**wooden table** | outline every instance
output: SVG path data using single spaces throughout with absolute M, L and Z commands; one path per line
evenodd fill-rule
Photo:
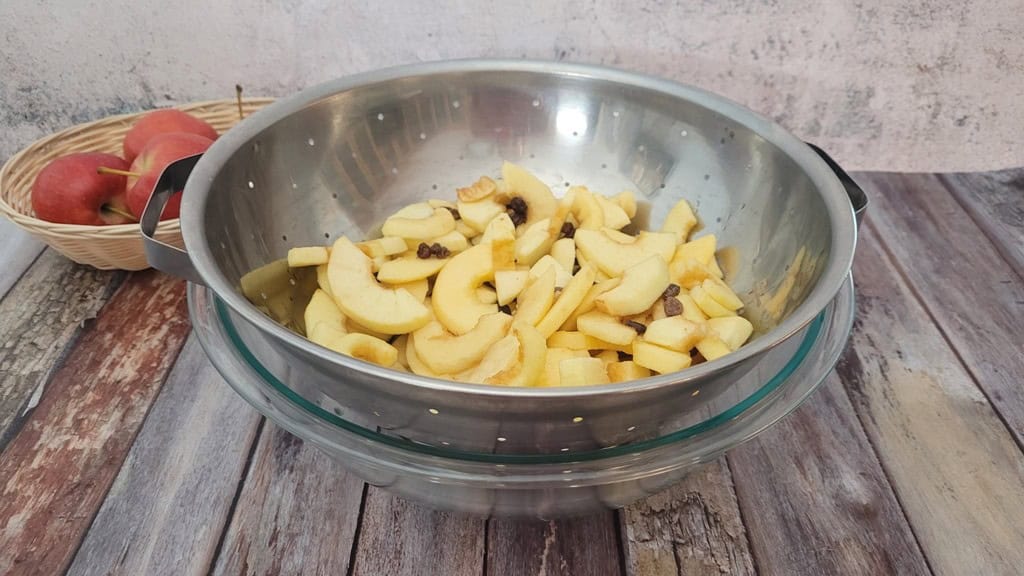
M 670 490 L 617 512 L 555 522 L 518 522 L 436 513 L 398 500 L 357 480 L 316 450 L 265 421 L 221 381 L 190 334 L 182 283 L 156 272 L 108 273 L 77 266 L 37 244 L 0 240 L 0 574 L 473 574 L 809 574 L 1020 574 L 1024 560 L 1024 170 L 970 175 L 859 174 L 873 201 L 855 261 L 859 313 L 851 345 L 837 369 L 811 400 L 786 420 Z

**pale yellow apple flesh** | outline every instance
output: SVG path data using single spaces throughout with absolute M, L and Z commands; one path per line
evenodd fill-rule
M 576 321 L 579 332 L 618 345 L 630 345 L 638 334 L 635 329 L 625 325 L 616 317 L 594 310 L 578 317 Z
M 559 329 L 586 296 L 593 284 L 596 273 L 594 268 L 587 266 L 579 270 L 568 282 L 555 301 L 536 325 L 539 332 L 546 338 Z
M 574 238 L 577 250 L 585 256 L 588 262 L 594 264 L 611 277 L 621 276 L 626 269 L 653 255 L 658 255 L 667 263 L 671 260 L 676 249 L 676 242 L 674 234 L 642 232 L 629 243 L 618 242 L 604 230 L 599 231 L 582 229 L 576 231 Z
M 329 251 L 326 247 L 318 246 L 290 248 L 287 255 L 288 266 L 294 268 L 300 267 L 315 266 L 327 263 L 329 258 Z
M 428 258 L 424 259 L 412 254 L 389 260 L 382 263 L 377 273 L 377 280 L 391 284 L 400 284 L 428 278 L 438 273 L 448 262 L 450 258 Z
M 596 298 L 595 303 L 597 308 L 609 314 L 617 316 L 623 316 L 641 313 L 649 309 L 662 294 L 670 283 L 667 263 L 660 256 L 651 256 L 646 259 L 626 269 L 622 276 L 622 280 L 619 285 Z
M 554 268 L 547 268 L 540 276 L 532 280 L 520 294 L 517 299 L 516 318 L 520 321 L 532 325 L 537 325 L 551 307 L 554 301 L 555 279 L 556 273 Z
M 651 376 L 651 372 L 648 368 L 641 366 L 633 361 L 623 361 L 621 362 L 613 362 L 606 365 L 606 371 L 611 382 L 614 383 L 623 382 L 645 378 Z
M 650 343 L 638 338 L 633 343 L 633 362 L 660 374 L 672 373 L 691 366 L 690 354 L 667 349 Z
M 549 187 L 528 171 L 517 165 L 505 161 L 502 167 L 502 178 L 506 188 L 501 192 L 509 198 L 516 196 L 521 197 L 527 206 L 527 214 L 526 225 L 532 224 L 543 219 L 553 216 L 557 208 L 557 202 Z
M 611 383 L 604 364 L 599 358 L 585 357 L 562 359 L 559 364 L 560 386 L 568 387 L 605 384 Z
M 420 359 L 435 373 L 455 373 L 468 369 L 480 361 L 490 347 L 506 335 L 512 322 L 512 316 L 501 313 L 484 315 L 472 330 L 460 336 L 456 336 L 447 331 L 439 322 L 432 322 L 412 333 L 411 337 Z
M 486 282 L 493 280 L 494 270 L 490 244 L 480 244 L 456 255 L 437 274 L 432 294 L 433 311 L 437 318 L 445 328 L 457 335 L 465 334 L 474 328 L 481 317 L 497 311 L 497 304 L 485 304 L 476 299 L 476 289 Z

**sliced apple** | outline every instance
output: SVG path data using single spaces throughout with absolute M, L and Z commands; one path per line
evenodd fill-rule
M 496 217 L 506 212 L 506 208 L 503 204 L 496 202 L 493 196 L 474 202 L 458 202 L 458 211 L 461 217 L 460 221 L 478 233 L 482 233 L 490 222 Z M 462 232 L 469 238 L 471 236 Z
M 473 239 L 481 234 L 481 230 L 477 230 L 469 225 L 461 219 L 456 221 L 456 226 L 455 231 L 462 235 L 462 236 L 468 240 Z
M 606 365 L 606 371 L 611 382 L 614 383 L 636 380 L 651 376 L 651 372 L 648 368 L 641 366 L 633 361 L 624 361 L 620 362 L 613 362 Z
M 456 190 L 457 196 L 460 201 L 470 202 L 479 201 L 492 195 L 497 189 L 496 183 L 490 178 L 486 176 L 482 176 L 475 183 L 468 187 L 460 188 Z
M 683 308 L 682 315 L 684 318 L 692 322 L 700 324 L 707 320 L 708 316 L 704 313 L 689 294 L 682 293 L 676 296 L 677 300 L 681 303 Z
M 433 208 L 445 208 L 456 209 L 457 205 L 453 202 L 441 199 L 429 199 L 425 202 Z
M 452 257 L 436 276 L 432 296 L 433 310 L 438 320 L 450 331 L 457 335 L 462 335 L 472 330 L 482 316 L 496 312 L 497 304 L 484 304 L 476 299 L 476 289 L 486 282 L 493 280 L 494 270 L 490 244 L 480 244 Z
M 537 278 L 550 268 L 555 270 L 556 277 L 555 280 L 555 286 L 558 288 L 564 288 L 572 276 L 570 271 L 562 267 L 552 256 L 548 254 L 541 257 L 531 268 L 529 273 L 531 278 Z
M 405 252 L 408 248 L 406 240 L 400 237 L 392 236 L 386 236 L 381 238 L 357 243 L 356 245 L 363 253 L 372 258 L 391 256 Z
M 515 333 L 511 333 L 500 339 L 488 349 L 478 364 L 465 371 L 453 375 L 455 380 L 465 382 L 483 384 L 489 383 L 496 375 L 506 373 L 514 369 L 519 360 L 521 344 Z
M 684 243 L 693 229 L 697 225 L 698 221 L 689 203 L 685 200 L 679 200 L 668 213 L 662 226 L 661 231 L 675 234 L 679 243 Z
M 707 336 L 701 340 L 696 344 L 696 348 L 705 359 L 709 361 L 722 357 L 731 352 L 729 345 L 720 338 L 716 336 Z
M 732 316 L 736 315 L 736 312 L 727 308 L 721 304 L 705 291 L 702 285 L 696 286 L 690 290 L 690 296 L 704 314 L 712 318 Z
M 600 207 L 603 214 L 603 226 L 617 230 L 629 225 L 631 223 L 631 219 L 619 205 L 610 199 L 598 194 L 593 194 L 594 198 Z
M 636 216 L 637 210 L 637 201 L 633 192 L 629 191 L 624 191 L 610 198 L 611 200 L 620 207 L 631 220 Z
M 547 350 L 544 369 L 536 384 L 539 387 L 556 387 L 560 385 L 560 368 L 559 364 L 563 360 L 571 358 L 589 358 L 589 353 L 585 350 L 572 350 L 565 348 L 548 348 Z
M 683 288 L 690 289 L 695 286 L 700 284 L 706 279 L 714 277 L 714 273 L 708 265 L 694 258 L 688 258 L 684 259 L 674 258 L 670 265 L 670 276 L 674 282 Z
M 701 285 L 704 291 L 725 308 L 735 311 L 743 307 L 743 303 L 731 288 L 723 281 L 716 278 L 708 278 L 703 281 Z
M 405 358 L 410 370 L 414 373 L 421 376 L 439 378 L 446 378 L 447 376 L 438 373 L 432 370 L 420 357 L 412 338 L 408 336 L 405 346 Z
M 383 340 L 362 333 L 350 333 L 343 336 L 328 347 L 337 352 L 362 360 L 386 367 L 390 367 L 396 363 L 399 351 Z
M 648 325 L 643 337 L 645 341 L 662 347 L 680 352 L 689 352 L 705 334 L 704 326 L 687 320 L 681 316 L 674 316 L 653 321 Z
M 715 256 L 717 239 L 714 234 L 709 234 L 680 245 L 676 251 L 672 261 L 686 262 L 685 261 L 692 258 L 705 265 L 710 275 L 719 278 L 723 278 L 723 273 L 718 264 Z
M 733 316 L 729 317 L 722 317 L 710 319 L 707 323 L 709 330 L 715 333 L 728 346 L 731 351 L 735 351 L 749 339 L 753 332 L 753 327 L 750 321 L 740 316 Z
M 420 328 L 430 320 L 431 313 L 419 300 L 404 289 L 388 289 L 380 285 L 373 276 L 371 260 L 343 235 L 333 244 L 327 272 L 333 298 L 342 312 L 348 317 L 372 330 L 387 334 L 401 334 Z
M 596 298 L 605 293 L 618 286 L 621 282 L 621 278 L 617 277 L 597 282 L 588 291 L 584 298 L 573 312 L 560 328 L 562 331 L 573 331 L 577 329 L 576 322 L 579 316 L 588 312 L 594 309 Z M 581 269 L 590 265 L 588 264 L 581 264 Z
M 312 266 L 316 266 L 327 263 L 329 258 L 329 251 L 326 247 L 320 246 L 310 246 L 308 247 L 299 247 L 289 249 L 287 256 L 288 266 L 294 268 Z
M 392 214 L 388 219 L 392 218 L 421 219 L 428 218 L 433 215 L 435 207 L 428 202 L 419 202 L 407 205 Z
M 611 383 L 603 362 L 599 358 L 585 357 L 565 359 L 559 362 L 560 385 L 566 387 L 604 384 Z
M 603 350 L 593 357 L 599 358 L 603 362 L 606 367 L 611 363 L 619 361 L 619 352 L 614 350 Z
M 346 320 L 343 314 L 329 294 L 321 289 L 317 289 L 312 296 L 304 311 L 304 320 L 307 336 L 313 333 L 321 324 L 329 326 L 342 335 L 347 333 L 345 325 Z
M 512 367 L 497 373 L 486 379 L 484 383 L 511 386 L 534 386 L 541 378 L 546 361 L 547 344 L 544 337 L 531 325 L 521 322 L 513 322 L 511 329 L 519 343 L 519 352 L 516 364 Z
M 558 347 L 576 350 L 615 350 L 630 353 L 632 350 L 631 346 L 623 346 L 604 341 L 582 333 L 577 331 L 556 331 L 547 340 L 549 347 Z
M 562 238 L 555 241 L 550 248 L 550 255 L 562 268 L 570 273 L 573 271 L 576 261 L 576 254 L 575 243 L 572 238 Z
M 595 310 L 578 317 L 576 321 L 579 332 L 614 344 L 625 346 L 631 344 L 637 335 L 636 330 L 623 324 L 618 318 L 599 311 Z
M 394 368 L 399 368 L 404 371 L 411 372 L 407 358 L 407 341 L 410 335 L 404 334 L 397 337 L 391 345 L 397 350 L 397 359 Z
M 490 242 L 498 239 L 514 241 L 516 237 L 516 228 L 512 221 L 510 216 L 506 213 L 502 213 L 492 219 L 486 227 L 481 237 L 480 242 Z
M 477 300 L 485 304 L 495 304 L 497 300 L 496 290 L 486 286 L 481 286 L 476 289 L 476 296 Z
M 691 365 L 691 359 L 690 354 L 667 349 L 648 342 L 640 337 L 633 342 L 633 362 L 660 374 L 665 374 L 681 370 Z
M 554 300 L 556 270 L 551 267 L 546 269 L 540 276 L 532 280 L 517 298 L 516 319 L 532 326 L 538 324 L 551 307 Z
M 516 267 L 516 262 L 515 251 L 516 243 L 515 239 L 503 238 L 499 238 L 490 242 L 491 247 L 493 264 L 495 271 L 503 271 L 514 270 Z
M 322 264 L 317 267 L 317 281 L 319 288 L 329 295 L 332 295 L 330 288 L 329 278 L 327 272 L 328 268 L 327 264 Z
M 413 239 L 407 240 L 403 240 L 407 250 L 417 250 L 420 243 L 425 243 L 429 245 L 438 244 L 446 248 L 453 254 L 463 251 L 469 247 L 469 243 L 466 237 L 457 230 L 453 230 L 439 237 L 425 240 L 417 240 Z M 403 250 L 398 253 L 406 251 Z
M 422 279 L 416 280 L 404 283 L 394 284 L 389 285 L 386 287 L 393 289 L 397 289 L 401 288 L 406 290 L 421 302 L 425 302 L 429 291 L 429 283 L 428 279 L 424 278 Z
M 527 226 L 554 215 L 556 211 L 558 202 L 553 195 L 549 187 L 528 171 L 517 165 L 505 161 L 502 167 L 502 178 L 505 189 L 500 192 L 498 196 L 505 196 L 505 202 L 516 196 L 520 197 L 527 205 L 526 222 Z
M 525 228 L 522 233 L 515 241 L 515 257 L 517 264 L 531 266 L 549 251 L 554 239 L 550 231 L 551 225 L 551 219 L 545 219 L 536 222 Z
M 572 276 L 550 308 L 536 325 L 539 332 L 546 338 L 555 332 L 579 306 L 593 285 L 596 273 L 595 269 L 589 265 L 580 269 L 576 275 Z M 553 266 L 559 266 L 556 262 Z
M 382 263 L 377 273 L 377 280 L 391 284 L 400 284 L 427 278 L 436 274 L 452 259 L 448 258 L 420 258 L 414 254 L 409 254 Z
M 625 316 L 644 312 L 658 300 L 670 283 L 667 263 L 659 256 L 651 256 L 626 269 L 618 286 L 599 296 L 594 301 L 597 308 L 613 316 Z
M 506 335 L 513 319 L 509 314 L 496 313 L 483 316 L 472 330 L 460 336 L 456 336 L 447 331 L 439 322 L 434 321 L 412 333 L 410 338 L 413 342 L 420 360 L 436 373 L 454 373 L 466 370 L 478 363 L 495 343 Z
M 425 240 L 442 236 L 455 229 L 455 220 L 450 211 L 445 208 L 431 208 L 432 213 L 429 217 L 421 218 L 413 218 L 394 216 L 387 219 L 382 226 L 382 235 L 387 236 L 396 236 L 406 239 Z
M 674 234 L 642 232 L 636 237 L 629 237 L 630 242 L 618 242 L 605 231 L 583 230 L 576 230 L 574 237 L 577 249 L 590 262 L 594 264 L 611 277 L 619 276 L 629 267 L 652 255 L 658 255 L 667 263 L 671 260 L 677 245 Z
M 599 230 L 605 226 L 604 217 L 604 213 L 601 206 L 593 193 L 583 186 L 574 186 L 567 192 L 567 196 L 571 195 L 573 199 L 573 203 L 571 211 L 577 222 L 577 229 L 586 230 Z
M 529 270 L 496 270 L 494 274 L 495 279 L 494 282 L 496 290 L 497 302 L 499 306 L 508 304 L 515 300 L 525 287 L 529 279 Z

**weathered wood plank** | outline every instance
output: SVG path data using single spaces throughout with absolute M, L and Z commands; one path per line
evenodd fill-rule
M 494 575 L 575 576 L 608 576 L 622 574 L 620 548 L 615 525 L 616 519 L 613 511 L 587 516 L 553 521 L 494 519 L 489 520 L 486 554 L 486 574 Z
M 100 312 L 95 322 L 88 328 L 53 377 L 34 412 L 0 457 L 0 574 L 52 574 L 64 571 L 122 464 L 137 431 L 162 384 L 189 331 L 183 283 L 152 271 L 132 275 Z
M 478 518 L 433 511 L 408 502 L 370 486 L 367 492 L 353 575 L 362 576 L 425 576 L 429 575 L 448 576 L 483 575 L 485 521 Z
M 266 423 L 213 572 L 218 575 L 283 574 L 348 574 L 364 485 L 325 454 L 275 425 Z
M 877 244 L 871 231 L 861 238 L 855 276 L 859 282 L 859 316 L 852 343 L 838 369 L 862 421 L 934 571 L 941 574 L 1012 574 L 1024 566 L 1024 459 L 1013 438 Z
M 45 245 L 35 239 L 29 234 L 6 219 L 0 219 L 0 300 L 4 297 L 9 290 L 44 249 Z
M 724 574 L 739 576 L 753 576 L 755 572 L 749 545 L 733 487 L 732 478 L 725 460 L 720 459 L 692 473 L 679 484 L 624 509 L 622 515 L 627 574 L 631 576 L 717 576 Z
M 1009 425 L 1019 444 L 1024 444 L 1024 356 L 1024 284 L 990 243 L 978 240 L 985 237 L 935 175 L 878 174 L 860 180 L 871 189 L 875 206 L 868 221 L 924 303 L 931 316 L 941 329 L 993 405 Z
M 222 381 L 194 337 L 190 337 L 167 379 L 102 506 L 67 572 L 71 575 L 134 574 L 207 574 L 241 479 L 245 473 L 248 457 L 261 417 Z
M 942 174 L 940 178 L 960 204 L 966 210 L 1021 278 L 1024 278 L 1024 167 L 1016 169 L 992 172 Z
M 758 571 L 764 574 L 806 575 L 837 574 L 929 574 L 928 567 L 838 379 L 833 374 L 804 406 L 756 439 L 736 449 L 727 455 Z
M 123 273 L 102 272 L 89 267 L 78 265 L 48 249 L 35 262 L 0 302 L 0 450 L 9 441 L 39 398 L 58 360 L 72 341 L 79 335 L 87 321 L 94 317 L 125 277 Z

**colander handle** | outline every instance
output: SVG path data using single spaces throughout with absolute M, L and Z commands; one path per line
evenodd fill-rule
M 183 189 L 188 178 L 202 154 L 198 154 L 172 162 L 167 166 L 160 176 L 140 219 L 140 226 L 143 237 L 145 253 L 148 263 L 154 268 L 197 284 L 204 284 L 195 269 L 186 251 L 162 241 L 156 238 L 156 231 L 163 211 L 174 192 Z
M 809 142 L 805 142 L 810 148 L 816 152 L 836 175 L 844 187 L 849 197 L 853 208 L 858 229 L 862 223 L 869 203 L 868 198 L 865 192 L 841 166 L 823 150 L 817 146 Z

